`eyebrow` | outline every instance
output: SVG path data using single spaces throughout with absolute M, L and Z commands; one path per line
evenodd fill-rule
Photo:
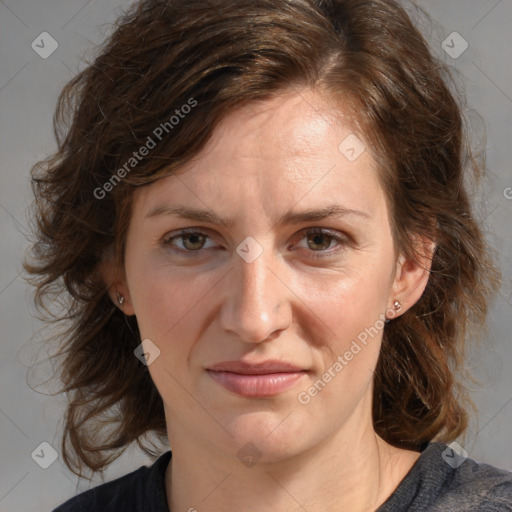
M 320 209 L 314 209 L 297 212 L 290 211 L 281 217 L 278 222 L 278 225 L 295 224 L 322 220 L 330 217 L 337 218 L 345 216 L 356 216 L 368 219 L 372 217 L 367 213 L 362 211 L 346 208 L 339 205 L 330 205 Z M 183 206 L 172 206 L 162 205 L 151 210 L 145 217 L 150 218 L 163 215 L 174 216 L 185 219 L 209 223 L 222 226 L 226 228 L 231 228 L 234 223 L 233 219 L 223 219 L 211 210 L 205 210 L 195 209 Z

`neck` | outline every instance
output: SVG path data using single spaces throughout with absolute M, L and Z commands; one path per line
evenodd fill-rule
M 232 510 L 250 510 L 254 512 L 288 511 L 305 510 L 309 512 L 322 512 L 329 510 L 340 512 L 364 512 L 376 510 L 392 493 L 418 458 L 420 453 L 393 448 L 376 435 L 372 428 L 366 428 L 357 436 L 348 437 L 342 432 L 287 460 L 271 463 L 260 462 L 248 468 L 235 457 L 224 457 L 211 449 L 186 439 L 173 438 L 173 456 L 166 475 L 168 503 L 171 511 L 225 512 Z

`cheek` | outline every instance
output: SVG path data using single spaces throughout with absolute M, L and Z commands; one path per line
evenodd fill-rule
M 389 292 L 390 282 L 387 276 L 368 268 L 363 270 L 355 270 L 338 277 L 331 276 L 320 279 L 311 280 L 303 283 L 302 295 L 305 303 L 321 322 L 329 338 L 341 348 L 349 341 L 367 330 L 377 327 L 383 327 L 383 315 L 385 311 Z
M 133 305 L 141 335 L 147 337 L 156 336 L 161 337 L 162 333 L 170 330 L 175 323 L 190 313 L 199 298 L 201 283 L 197 280 L 190 279 L 186 272 L 166 263 L 158 252 L 146 254 L 133 243 L 127 247 L 125 267 L 130 297 Z
M 212 308 L 211 300 L 219 283 L 219 275 L 215 278 L 188 274 L 182 269 L 178 272 L 170 267 L 147 266 L 136 278 L 132 273 L 133 279 L 129 286 L 141 336 L 141 339 L 150 339 L 160 350 L 159 355 L 148 368 L 153 381 L 169 410 L 175 411 L 179 415 L 184 410 L 194 411 L 198 415 L 202 414 L 201 410 L 196 410 L 197 404 L 188 391 L 192 388 L 191 377 L 191 361 L 196 341 L 201 337 L 201 326 L 205 324 L 208 311 Z
M 222 276 L 211 276 L 207 274 L 190 273 L 182 268 L 178 269 L 169 265 L 159 265 L 149 261 L 138 263 L 135 258 L 131 263 L 131 267 L 127 264 L 127 273 L 130 278 L 129 285 L 130 293 L 142 339 L 149 338 L 158 346 L 164 359 L 168 358 L 171 364 L 175 365 L 178 360 L 183 364 L 183 359 L 187 357 L 187 352 L 202 324 L 201 316 L 205 316 L 208 306 L 217 286 L 221 285 Z
M 306 303 L 319 319 L 314 329 L 311 322 L 304 324 L 307 330 L 306 339 L 313 340 L 318 350 L 318 367 L 322 368 L 321 374 L 315 376 L 315 382 L 322 381 L 304 391 L 312 398 L 318 394 L 322 395 L 317 404 L 334 401 L 350 410 L 353 404 L 357 403 L 371 382 L 379 356 L 384 324 L 388 289 L 390 282 L 383 274 L 367 268 L 365 272 L 352 272 L 341 277 L 336 281 L 332 279 L 323 283 L 317 282 L 315 286 L 309 283 Z

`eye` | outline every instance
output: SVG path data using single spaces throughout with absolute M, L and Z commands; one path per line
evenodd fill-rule
M 213 246 L 205 247 L 205 243 L 210 237 L 205 233 L 195 230 L 187 230 L 183 229 L 177 234 L 163 238 L 161 245 L 175 253 L 186 256 L 195 256 L 199 254 L 202 249 L 209 249 Z M 181 246 L 180 248 L 179 242 L 181 242 Z
M 300 241 L 306 243 L 301 245 L 310 253 L 307 257 L 316 258 L 331 258 L 339 254 L 346 249 L 349 242 L 348 237 L 339 233 L 320 228 L 314 228 L 304 231 Z M 174 253 L 187 257 L 196 257 L 203 254 L 203 250 L 212 249 L 216 247 L 209 235 L 201 231 L 192 228 L 180 230 L 178 233 L 167 236 L 161 241 L 161 245 Z M 337 246 L 341 247 L 337 250 L 328 250 Z M 205 244 L 209 239 L 212 245 L 208 246 Z M 300 243 L 296 245 L 301 247 Z
M 306 241 L 306 248 L 311 252 L 320 254 L 311 254 L 311 258 L 326 258 L 338 255 L 345 250 L 349 241 L 346 235 L 345 235 L 320 228 L 314 228 L 306 231 L 302 239 Z M 337 246 L 341 247 L 337 250 L 331 251 L 327 250 Z

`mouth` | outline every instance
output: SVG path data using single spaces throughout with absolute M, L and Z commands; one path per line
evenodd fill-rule
M 308 373 L 307 370 L 287 362 L 271 360 L 253 364 L 240 361 L 231 361 L 217 364 L 207 369 L 207 372 L 214 381 L 229 391 L 245 397 L 267 397 L 274 396 L 292 387 L 300 379 Z

